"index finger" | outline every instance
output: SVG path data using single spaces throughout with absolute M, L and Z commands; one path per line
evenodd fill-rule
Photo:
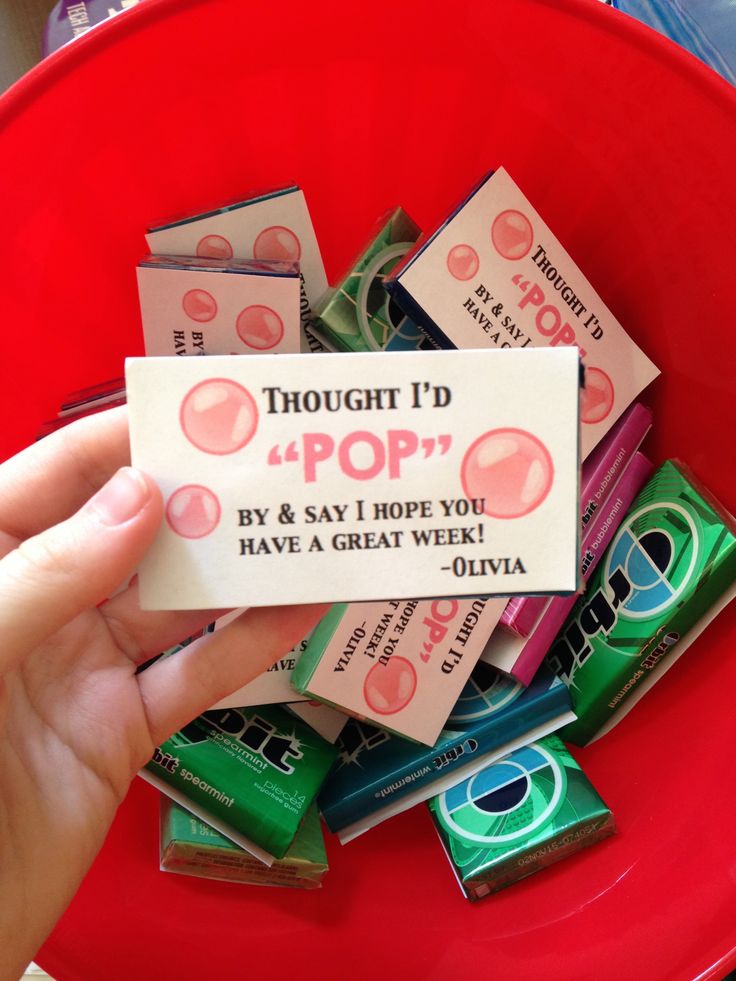
M 64 520 L 74 513 L 120 468 L 130 464 L 127 406 L 121 406 L 79 420 L 34 444 L 0 466 L 0 529 L 18 542 Z
M 194 641 L 175 656 L 161 660 L 136 676 L 144 704 L 152 742 L 157 745 L 194 718 L 262 673 L 309 633 L 329 608 L 329 603 L 299 606 L 250 608 L 221 630 Z

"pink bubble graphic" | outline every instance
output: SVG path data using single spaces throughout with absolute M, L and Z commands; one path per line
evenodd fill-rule
M 182 299 L 182 307 L 187 316 L 196 321 L 202 323 L 211 321 L 217 314 L 217 304 L 213 296 L 207 291 L 200 289 L 192 289 L 185 293 Z
M 284 226 L 270 226 L 259 233 L 254 244 L 254 258 L 261 260 L 277 260 L 298 261 L 301 256 L 301 247 L 299 239 L 292 230 Z
M 613 383 L 610 378 L 602 369 L 594 367 L 586 367 L 585 374 L 585 386 L 582 393 L 581 404 L 581 423 L 592 424 L 599 423 L 608 416 L 613 407 L 615 396 Z
M 238 335 L 245 345 L 258 350 L 268 350 L 274 347 L 282 340 L 284 333 L 284 327 L 281 317 L 272 309 L 263 305 L 253 305 L 246 308 L 238 315 L 236 326 Z
M 203 237 L 196 246 L 196 255 L 199 257 L 206 257 L 220 259 L 228 259 L 233 257 L 234 253 L 232 245 L 225 237 L 215 234 L 211 234 Z
M 197 448 L 206 453 L 222 455 L 232 453 L 243 448 L 251 439 L 255 433 L 258 421 L 258 410 L 252 395 L 238 383 L 225 378 L 214 378 L 199 383 L 190 390 L 183 400 L 180 411 L 180 423 L 187 439 Z
M 536 509 L 546 498 L 553 484 L 554 466 L 547 447 L 535 436 L 524 430 L 505 428 L 490 431 L 478 438 L 465 453 L 461 468 L 461 481 L 467 499 L 485 499 L 484 513 L 495 518 L 510 519 L 524 516 Z
M 493 222 L 491 233 L 492 242 L 498 253 L 505 258 L 511 260 L 518 260 L 525 257 L 531 249 L 533 238 L 532 226 L 526 216 L 516 210 L 507 210 L 500 213 Z
M 209 535 L 218 525 L 221 515 L 221 507 L 217 496 L 209 489 L 201 485 L 186 485 L 177 489 L 168 500 L 166 507 L 166 520 L 173 531 L 182 537 L 190 539 L 198 539 Z
M 415 669 L 411 662 L 404 657 L 393 655 L 385 666 L 379 662 L 371 668 L 364 681 L 364 698 L 370 709 L 378 714 L 385 715 L 394 714 L 404 708 L 412 699 L 416 690 L 417 678 Z
M 479 258 L 477 252 L 470 246 L 465 244 L 461 244 L 453 247 L 448 254 L 447 259 L 447 266 L 449 271 L 454 278 L 463 281 L 469 280 L 475 276 L 479 268 Z

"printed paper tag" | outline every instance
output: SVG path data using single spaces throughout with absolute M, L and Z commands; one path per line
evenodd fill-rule
M 303 330 L 302 351 L 321 350 L 321 345 L 303 333 L 311 321 L 311 311 L 329 288 L 319 248 L 303 191 L 296 187 L 291 187 L 152 230 L 145 236 L 151 252 L 160 255 L 184 255 L 226 259 L 230 258 L 299 261 L 303 286 L 302 323 Z
M 139 570 L 141 601 L 144 609 L 178 609 L 373 600 L 404 594 L 412 598 L 573 591 L 577 584 L 579 358 L 576 350 L 406 352 L 398 357 L 365 354 L 129 359 L 126 369 L 133 465 L 154 476 L 165 500 L 166 520 Z
M 455 347 L 526 348 L 545 346 L 579 345 L 586 369 L 586 387 L 581 410 L 581 453 L 583 460 L 635 397 L 660 373 L 657 368 L 630 338 L 545 223 L 502 167 L 489 177 L 396 276 L 395 284 L 387 284 L 409 316 Z
M 478 598 L 465 600 L 445 599 L 356 604 L 346 605 L 329 639 L 319 651 L 310 650 L 321 635 L 318 627 L 304 658 L 316 662 L 304 684 L 304 691 L 343 709 L 360 719 L 366 719 L 395 733 L 431 746 L 436 742 L 504 608 L 505 599 L 488 600 Z
M 231 354 L 298 353 L 300 349 L 300 282 L 296 263 L 220 263 L 208 268 L 195 259 L 150 256 L 137 268 L 138 286 L 146 354 L 152 356 L 227 355 Z

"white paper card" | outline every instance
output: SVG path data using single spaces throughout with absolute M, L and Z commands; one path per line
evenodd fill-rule
M 578 352 L 573 347 L 548 350 L 408 352 L 396 357 L 367 354 L 261 356 L 257 358 L 129 358 L 126 368 L 132 463 L 156 479 L 165 501 L 166 519 L 138 571 L 143 609 L 185 609 L 372 600 L 403 595 L 413 598 L 567 592 L 576 590 L 578 570 Z
M 260 269 L 256 263 L 206 268 L 201 265 L 175 265 L 173 260 L 152 256 L 137 268 L 138 287 L 146 356 L 227 355 L 231 354 L 298 353 L 300 349 L 300 282 L 295 263 L 273 263 Z M 177 262 L 187 263 L 185 256 Z
M 309 326 L 311 312 L 329 287 L 318 244 L 303 191 L 297 187 L 291 187 L 148 231 L 146 238 L 151 253 L 162 255 L 182 255 L 207 257 L 298 261 L 303 279 L 305 304 L 302 310 L 303 327 Z M 301 351 L 318 350 L 322 347 L 303 333 Z
M 637 395 L 660 373 L 657 368 L 630 338 L 547 225 L 502 167 L 485 180 L 397 275 L 397 302 L 415 320 L 456 347 L 522 348 L 578 344 L 586 367 L 586 386 L 581 415 L 582 456 L 583 460 Z

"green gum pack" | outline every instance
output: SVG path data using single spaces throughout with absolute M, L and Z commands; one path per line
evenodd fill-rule
M 275 861 L 270 867 L 264 864 L 197 817 L 162 794 L 161 799 L 161 870 L 201 877 L 219 879 L 257 885 L 267 885 L 309 889 L 319 888 L 328 866 L 318 811 L 315 804 L 309 809 L 295 838 L 283 859 Z
M 267 864 L 284 857 L 337 755 L 336 749 L 300 720 L 273 705 L 233 709 L 214 710 L 201 715 L 157 748 L 152 759 L 141 774 L 163 792 Z
M 555 862 L 613 833 L 615 828 L 612 814 L 558 736 L 549 736 L 513 752 L 470 778 L 430 800 L 429 807 L 444 848 L 462 891 L 469 900 L 479 899 Z
M 363 352 L 389 350 L 414 350 L 425 345 L 425 335 L 400 312 L 383 288 L 383 278 L 413 246 L 421 233 L 419 228 L 401 208 L 397 208 L 381 218 L 370 242 L 335 289 L 325 296 L 316 310 L 315 329 L 339 352 Z
M 668 654 L 678 655 L 687 636 L 736 581 L 736 525 L 734 520 L 678 461 L 664 462 L 640 493 L 595 572 L 584 596 L 578 601 L 548 654 L 548 664 L 568 684 L 578 720 L 563 729 L 564 738 L 580 745 L 587 743 Z

